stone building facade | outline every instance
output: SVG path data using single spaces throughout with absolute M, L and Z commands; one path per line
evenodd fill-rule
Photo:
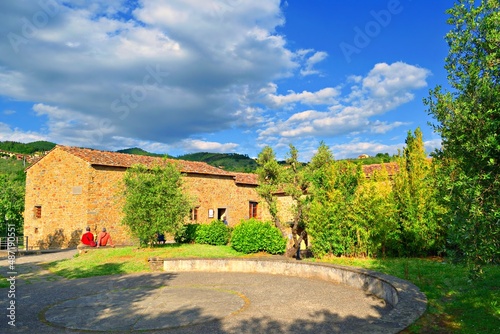
M 77 246 L 85 227 L 89 226 L 94 235 L 105 226 L 111 234 L 116 244 L 131 244 L 135 243 L 127 228 L 121 224 L 124 199 L 122 194 L 123 186 L 122 182 L 126 169 L 135 164 L 143 164 L 149 166 L 162 162 L 162 158 L 126 154 L 63 146 L 56 146 L 53 150 L 26 170 L 26 187 L 24 235 L 28 237 L 28 245 L 30 249 L 64 248 Z M 253 174 L 229 172 L 201 162 L 170 160 L 170 162 L 178 164 L 183 176 L 185 190 L 195 201 L 189 222 L 208 223 L 225 215 L 231 227 L 243 220 L 255 216 L 260 219 L 266 220 L 270 219 L 269 213 L 256 191 L 257 177 Z M 289 219 L 286 213 L 282 219 Z

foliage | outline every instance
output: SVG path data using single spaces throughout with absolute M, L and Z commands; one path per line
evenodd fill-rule
M 307 233 L 305 229 L 305 224 L 307 212 L 307 196 L 306 196 L 309 185 L 309 183 L 306 178 L 305 170 L 302 165 L 298 160 L 298 150 L 290 143 L 290 150 L 286 162 L 289 168 L 283 170 L 283 188 L 286 194 L 292 198 L 294 204 L 291 210 L 293 210 L 292 233 L 292 238 L 289 246 L 287 246 L 287 256 L 290 257 L 297 253 L 298 250 L 303 239 L 307 237 Z
M 7 234 L 7 231 L 11 232 L 9 224 L 14 224 L 16 236 L 19 236 L 23 234 L 23 227 L 24 219 L 23 215 L 24 209 L 24 198 L 25 190 L 22 184 L 15 181 L 6 174 L 0 174 L 0 236 L 4 238 Z
M 472 0 L 461 0 L 446 12 L 451 15 L 448 21 L 453 29 L 445 36 L 450 48 L 445 67 L 448 72 L 448 81 L 454 92 L 443 92 L 439 86 L 432 90 L 429 97 L 425 102 L 429 107 L 428 111 L 437 121 L 433 128 L 442 136 L 442 148 L 434 154 L 441 166 L 441 171 L 439 175 L 440 195 L 449 212 L 444 218 L 447 231 L 447 252 L 456 255 L 470 264 L 472 268 L 477 268 L 484 263 L 498 263 L 500 246 L 500 29 L 500 6 L 498 0 L 483 0 L 479 3 Z
M 144 150 L 140 148 L 135 147 L 133 148 L 119 150 L 115 152 L 122 153 L 138 155 L 150 156 L 157 157 L 166 157 L 170 158 L 167 154 L 163 154 L 151 153 Z
M 280 231 L 283 237 L 287 236 L 286 228 L 282 225 L 278 215 L 278 208 L 276 194 L 279 191 L 283 185 L 285 175 L 284 172 L 284 167 L 277 162 L 274 151 L 271 147 L 267 146 L 258 154 L 257 162 L 259 166 L 256 172 L 258 176 L 259 185 L 256 190 L 259 195 L 263 198 L 267 205 L 274 224 Z
M 409 132 L 406 139 L 406 146 L 400 154 L 397 160 L 399 167 L 399 171 L 394 177 L 394 198 L 397 210 L 398 231 L 401 243 L 398 253 L 403 256 L 414 256 L 434 254 L 443 249 L 443 233 L 440 220 L 444 212 L 437 202 L 437 194 L 431 160 L 427 159 L 421 132 L 418 127 L 413 133 Z
M 332 152 L 323 142 L 316 153 L 307 169 L 307 177 L 311 183 L 307 224 L 307 232 L 312 238 L 311 250 L 316 257 L 320 257 L 326 254 L 343 255 L 354 255 L 358 253 L 358 245 L 361 227 L 354 224 L 358 221 L 353 219 L 351 212 L 355 202 L 357 190 L 364 177 L 360 165 L 356 165 L 347 161 L 334 161 Z
M 378 153 L 374 156 L 371 156 L 367 158 L 347 159 L 348 161 L 359 164 L 363 165 L 378 164 L 392 162 L 396 160 L 396 156 L 391 156 L 387 153 Z
M 215 153 L 201 152 L 199 153 L 188 154 L 177 157 L 177 159 L 192 161 L 198 161 L 205 162 L 215 167 L 222 167 L 226 170 L 230 171 L 245 172 L 254 172 L 257 167 L 257 164 L 255 160 L 248 157 L 248 155 L 244 155 L 235 153 Z
M 444 210 L 437 202 L 434 168 L 426 157 L 421 133 L 418 128 L 413 135 L 408 133 L 407 146 L 397 159 L 400 170 L 394 177 L 392 182 L 384 165 L 367 180 L 362 170 L 362 166 L 345 160 L 335 161 L 328 147 L 322 143 L 306 170 L 306 177 L 310 183 L 307 199 L 306 222 L 306 229 L 312 240 L 311 250 L 316 258 L 329 254 L 340 256 L 399 256 L 435 254 L 442 249 L 443 235 L 441 220 Z
M 29 143 L 23 143 L 11 141 L 4 141 L 0 143 L 0 150 L 16 153 L 25 154 L 32 154 L 38 152 L 48 151 L 54 148 L 56 145 L 55 143 L 44 141 L 37 141 Z
M 194 243 L 196 238 L 198 228 L 200 227 L 200 224 L 185 224 L 175 233 L 174 237 L 174 241 L 177 243 Z
M 224 245 L 228 244 L 230 237 L 230 229 L 222 221 L 218 220 L 214 220 L 209 224 L 201 224 L 196 231 L 195 242 L 200 244 L 219 245 Z
M 286 239 L 282 237 L 279 230 L 270 222 L 264 222 L 253 219 L 243 221 L 234 227 L 231 239 L 231 247 L 237 251 L 248 254 L 262 251 L 271 254 L 283 254 L 286 246 Z
M 384 165 L 380 171 L 375 171 L 369 180 L 360 179 L 360 184 L 357 190 L 349 216 L 355 229 L 356 237 L 356 254 L 364 256 L 378 256 L 397 255 L 396 249 L 399 249 L 400 234 L 398 228 L 396 213 L 396 208 L 392 186 L 387 170 Z
M 18 160 L 14 159 L 0 159 L 0 174 L 4 174 L 8 175 L 11 179 L 20 183 L 23 185 L 25 184 L 26 175 L 24 171 L 25 167 L 23 161 Z
M 169 233 L 174 233 L 181 229 L 185 219 L 188 215 L 191 206 L 190 201 L 183 192 L 182 185 L 181 174 L 176 165 L 165 162 L 162 166 L 158 165 L 148 168 L 142 165 L 136 165 L 127 170 L 124 178 L 125 190 L 124 188 L 125 202 L 123 209 L 124 218 L 122 223 L 129 227 L 132 234 L 139 239 L 141 245 L 143 246 L 156 241 L 156 233 L 160 232 Z

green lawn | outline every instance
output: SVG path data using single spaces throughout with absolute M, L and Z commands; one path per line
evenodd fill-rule
M 484 276 L 481 280 L 471 281 L 468 277 L 468 271 L 464 266 L 452 264 L 440 259 L 367 259 L 332 258 L 321 260 L 330 263 L 360 267 L 381 272 L 410 281 L 420 288 L 428 298 L 428 308 L 426 313 L 413 325 L 403 333 L 500 333 L 500 268 L 496 266 L 489 266 L 484 268 Z
M 214 246 L 195 244 L 167 244 L 160 247 L 139 249 L 131 247 L 94 250 L 84 254 L 78 255 L 71 259 L 49 263 L 46 268 L 56 274 L 70 279 L 97 276 L 124 273 L 132 273 L 145 272 L 149 271 L 148 258 L 153 257 L 186 258 L 192 257 L 203 258 L 238 257 L 244 257 L 248 255 L 237 252 L 229 246 Z
M 325 258 L 320 260 L 311 259 L 306 261 L 324 262 L 366 268 L 398 277 L 411 281 L 425 293 L 428 299 L 428 311 L 416 322 L 403 333 L 500 333 L 500 270 L 498 266 L 486 266 L 482 280 L 472 281 L 468 279 L 467 270 L 462 266 L 449 263 L 440 258 L 432 259 L 364 259 L 342 258 Z M 230 257 L 244 257 L 263 256 L 263 254 L 245 255 L 237 252 L 228 246 L 184 245 L 166 245 L 154 249 L 119 248 L 103 249 L 76 256 L 71 259 L 48 263 L 45 267 L 54 273 L 70 279 L 111 274 L 149 272 L 148 258 L 157 256 L 174 258 L 185 257 L 209 258 Z M 2 279 L 2 284 L 7 283 Z

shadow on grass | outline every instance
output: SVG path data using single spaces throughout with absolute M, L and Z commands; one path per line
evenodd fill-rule
M 151 248 L 153 249 L 170 248 L 178 248 L 182 246 L 184 244 L 178 243 L 166 243 L 160 244 L 156 243 L 154 244 L 153 244 Z

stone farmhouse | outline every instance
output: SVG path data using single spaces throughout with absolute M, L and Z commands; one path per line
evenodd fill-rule
M 24 234 L 28 239 L 28 249 L 63 248 L 76 247 L 85 228 L 89 226 L 94 234 L 106 226 L 116 244 L 128 245 L 136 243 L 126 227 L 121 224 L 124 199 L 122 193 L 123 187 L 122 180 L 127 169 L 135 164 L 150 166 L 162 162 L 163 158 L 135 155 L 58 145 L 41 159 L 26 169 L 26 186 Z M 268 210 L 256 191 L 258 177 L 254 174 L 229 172 L 209 165 L 205 163 L 168 159 L 167 161 L 178 164 L 183 176 L 185 191 L 196 200 L 188 222 L 199 223 L 208 223 L 225 215 L 231 227 L 243 220 L 253 217 L 265 220 L 271 219 Z M 282 196 L 282 208 L 290 205 L 290 200 Z M 285 222 L 288 217 L 281 217 Z

